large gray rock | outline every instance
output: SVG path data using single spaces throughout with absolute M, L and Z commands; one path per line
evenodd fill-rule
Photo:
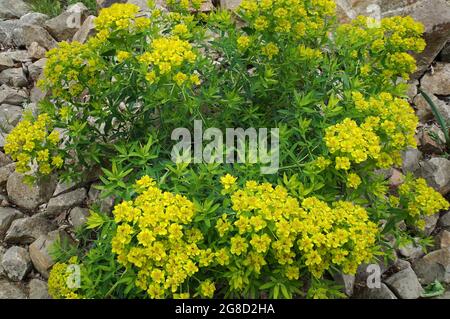
M 416 299 L 420 297 L 422 293 L 422 288 L 414 271 L 409 267 L 396 273 L 387 279 L 386 278 L 385 282 L 394 292 L 398 296 L 402 299 Z
M 14 44 L 19 47 L 29 47 L 33 42 L 37 42 L 41 46 L 48 50 L 53 48 L 57 46 L 56 40 L 48 33 L 46 29 L 37 25 L 31 25 L 25 24 L 21 25 L 13 30 Z
M 28 93 L 24 90 L 13 88 L 10 87 L 6 85 L 2 85 L 0 88 L 0 105 L 2 104 L 21 105 L 26 101 L 28 97 Z
M 12 163 L 12 160 L 6 155 L 2 152 L 0 150 L 0 167 L 2 167 L 8 165 Z
M 443 214 L 439 220 L 439 226 L 445 229 L 450 231 L 450 211 Z
M 11 174 L 15 171 L 15 163 L 12 163 L 5 166 L 0 167 L 0 187 L 4 187 L 6 184 L 7 180 Z
M 380 288 L 373 288 L 363 287 L 358 289 L 355 293 L 354 298 L 359 299 L 398 299 L 394 293 L 383 283 L 381 283 Z
M 61 240 L 70 241 L 70 238 L 66 232 L 56 230 L 44 235 L 38 236 L 40 237 L 29 246 L 29 251 L 31 259 L 35 268 L 44 278 L 48 278 L 50 269 L 54 264 L 55 262 L 51 256 L 51 249 L 55 242 Z
M 450 283 L 450 250 L 446 249 L 441 249 L 432 252 L 414 262 L 412 266 L 414 270 L 418 277 L 421 284 L 427 285 L 437 280 L 441 282 Z
M 80 28 L 88 14 L 88 8 L 82 3 L 80 2 L 75 4 L 68 7 L 67 10 L 58 16 L 49 20 L 45 23 L 45 27 L 53 37 L 59 41 L 63 41 L 71 39 L 74 35 Z
M 48 285 L 45 281 L 37 279 L 33 279 L 29 282 L 28 286 L 29 290 L 29 299 L 51 299 L 51 298 L 48 293 Z
M 0 71 L 2 71 L 6 69 L 14 67 L 15 65 L 14 61 L 9 57 L 5 55 L 1 55 L 0 53 Z
M 440 158 L 436 157 L 428 160 L 420 162 L 419 175 L 425 178 L 430 186 L 434 188 L 444 195 L 450 191 L 450 161 L 445 158 Z
M 20 207 L 26 210 L 33 211 L 40 205 L 48 201 L 52 195 L 56 186 L 55 178 L 49 178 L 45 181 L 37 182 L 31 186 L 23 182 L 23 175 L 16 172 L 11 174 L 7 182 L 7 191 L 9 199 L 15 204 Z
M 48 233 L 56 228 L 48 219 L 43 217 L 39 215 L 34 215 L 36 216 L 22 218 L 14 220 L 6 234 L 5 239 L 5 243 L 16 244 L 29 244 L 35 241 L 39 236 L 48 234 Z
M 422 257 L 425 253 L 424 254 L 423 249 L 421 246 L 411 242 L 399 248 L 399 251 L 400 255 L 408 259 L 416 259 Z
M 30 8 L 29 7 L 24 1 L 20 0 L 0 0 L 0 19 L 12 19 L 19 18 L 29 12 L 30 12 Z
M 27 297 L 25 293 L 14 283 L 10 282 L 6 280 L 0 280 L 0 299 L 26 299 Z
M 449 249 L 450 251 L 450 232 L 444 229 L 435 237 L 435 242 L 437 250 L 438 249 Z
M 22 68 L 21 67 L 19 68 L 12 68 L 4 70 L 0 73 L 0 84 L 6 84 L 15 87 L 23 87 L 27 86 L 28 82 L 27 78 L 26 77 Z
M 14 220 L 18 219 L 23 217 L 23 214 L 18 210 L 13 208 L 7 207 L 0 207 L 0 240 L 3 240 L 4 236 Z
M 6 275 L 13 281 L 19 281 L 23 279 L 27 275 L 31 268 L 31 260 L 27 249 L 17 246 L 13 246 L 6 251 L 3 256 L 2 261 L 2 266 Z
M 49 203 L 48 203 L 46 212 L 51 215 L 56 215 L 54 214 L 60 213 L 72 207 L 82 205 L 87 196 L 86 189 L 81 188 L 73 191 L 67 192 L 69 193 L 64 193 L 56 197 L 50 199 Z
M 95 16 L 92 16 L 92 15 L 87 17 L 79 29 L 74 35 L 72 41 L 74 42 L 85 43 L 89 37 L 95 34 L 95 23 L 94 25 Z
M 32 42 L 28 48 L 28 55 L 34 60 L 39 60 L 45 58 L 47 50 L 41 46 L 36 42 Z
M 0 106 L 0 129 L 1 131 L 9 133 L 18 123 L 21 119 L 22 117 L 23 111 L 22 107 L 14 105 L 3 104 L 1 105 Z
M 20 23 L 25 24 L 37 25 L 42 27 L 49 18 L 48 16 L 42 13 L 35 12 L 31 12 L 22 16 L 19 21 Z
M 19 63 L 23 63 L 31 61 L 31 59 L 27 51 L 28 50 L 10 50 L 12 51 L 7 51 L 0 53 L 0 56 L 8 57 L 12 59 L 14 62 Z
M 422 77 L 421 84 L 423 90 L 431 94 L 439 95 L 443 96 L 450 95 L 450 63 L 437 63 L 433 70 L 433 73 L 427 73 Z M 450 18 L 449 21 L 450 24 Z
M 1 278 L 3 274 L 4 276 L 4 270 L 2 266 L 2 260 L 3 256 L 6 251 L 6 250 L 7 249 L 2 246 L 0 246 L 0 276 Z

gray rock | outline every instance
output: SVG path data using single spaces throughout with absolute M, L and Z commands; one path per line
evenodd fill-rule
M 56 241 L 60 240 L 71 241 L 69 235 L 63 231 L 56 230 L 51 232 L 46 235 L 42 235 L 32 243 L 29 247 L 29 251 L 31 259 L 35 268 L 44 278 L 48 278 L 50 269 L 54 264 L 55 262 L 51 256 L 51 251 L 52 247 Z
M 2 167 L 12 163 L 12 160 L 6 155 L 2 152 L 0 150 L 0 167 Z
M 23 24 L 37 25 L 42 27 L 49 18 L 48 16 L 42 13 L 35 12 L 31 12 L 22 16 L 19 21 Z
M 29 12 L 30 12 L 30 8 L 29 7 L 24 1 L 20 0 L 16 0 L 12 1 L 8 0 L 0 0 L 0 19 L 12 19 L 19 18 Z
M 423 96 L 420 94 L 414 98 L 413 102 L 417 109 L 416 113 L 422 123 L 429 121 L 434 119 L 434 115 L 430 106 Z M 441 114 L 447 121 L 450 121 L 450 107 L 447 103 L 437 98 L 434 94 L 429 93 L 430 98 L 434 103 Z
M 439 61 L 443 62 L 450 63 L 450 42 L 447 42 L 446 46 L 444 48 L 441 52 L 439 57 Z
M 35 60 L 39 60 L 40 59 L 45 58 L 47 50 L 39 45 L 37 42 L 32 42 L 29 47 L 28 49 L 28 53 L 31 58 Z
M 435 214 L 433 215 L 424 217 L 425 223 L 425 227 L 423 231 L 426 236 L 429 236 L 434 230 L 436 226 L 439 219 L 439 214 Z
M 23 63 L 31 61 L 31 59 L 27 51 L 28 50 L 11 50 L 13 51 L 8 51 L 0 53 L 0 55 L 2 55 L 5 57 L 11 58 L 14 62 L 19 63 Z
M 95 26 L 94 24 L 95 16 L 91 16 L 93 15 L 87 17 L 83 23 L 80 28 L 74 35 L 72 41 L 74 42 L 85 43 L 89 37 L 95 34 Z
M 0 73 L 0 83 L 2 84 L 6 84 L 15 87 L 23 87 L 27 86 L 28 82 L 28 81 L 24 73 L 22 68 L 18 68 L 12 68 L 4 70 Z
M 0 240 L 4 240 L 3 239 L 7 231 L 11 225 L 13 221 L 24 216 L 19 210 L 13 208 L 7 207 L 0 207 Z
M 36 216 L 22 218 L 14 220 L 6 234 L 5 239 L 5 243 L 16 244 L 29 244 L 36 240 L 39 236 L 48 234 L 48 233 L 56 228 L 49 220 L 39 215 L 34 215 Z
M 82 3 L 80 2 L 75 4 L 68 7 L 67 10 L 58 16 L 49 20 L 45 23 L 45 27 L 53 37 L 59 41 L 62 41 L 72 39 L 75 33 L 80 29 L 81 25 L 84 21 L 88 14 L 88 8 Z
M 33 103 L 37 103 L 44 99 L 47 95 L 47 92 L 42 91 L 41 89 L 36 86 L 35 86 L 31 89 L 30 94 L 30 101 Z
M 42 73 L 45 66 L 47 59 L 45 58 L 43 58 L 39 60 L 28 66 L 28 70 L 32 81 L 36 81 Z
M 29 254 L 27 250 L 21 247 L 17 246 L 13 246 L 6 251 L 3 256 L 2 261 L 2 266 L 6 275 L 13 281 L 19 281 L 23 279 L 28 273 L 31 269 L 31 260 Z
M 12 88 L 6 85 L 2 85 L 0 88 L 0 105 L 2 104 L 21 105 L 27 100 L 28 96 L 27 92 L 24 90 L 19 89 L 15 88 Z
M 414 271 L 410 268 L 405 269 L 396 273 L 387 279 L 386 278 L 385 282 L 399 298 L 404 299 L 416 299 L 420 297 L 423 290 L 420 284 Z
M 15 163 L 12 163 L 5 166 L 1 167 L 0 168 L 0 186 L 3 187 L 5 186 L 7 181 L 9 177 L 15 170 Z
M 439 249 L 450 249 L 450 232 L 446 230 L 442 230 L 436 237 L 436 248 Z
M 26 210 L 33 211 L 40 205 L 48 201 L 52 195 L 56 186 L 55 178 L 49 178 L 45 181 L 37 182 L 31 186 L 24 183 L 22 174 L 15 172 L 9 176 L 7 183 L 7 191 L 9 199 L 15 204 L 20 207 Z
M 439 226 L 445 229 L 450 231 L 450 211 L 443 214 L 439 220 Z
M 418 94 L 418 90 L 419 82 L 418 80 L 414 80 L 412 83 L 408 83 L 408 89 L 407 94 L 409 101 L 413 101 L 417 94 Z
M 232 10 L 236 9 L 240 4 L 242 0 L 220 0 L 220 4 L 221 8 Z
M 415 261 L 412 266 L 419 279 L 422 284 L 427 285 L 437 280 L 442 281 L 440 282 L 450 283 L 450 250 L 446 249 L 442 249 L 431 252 L 422 258 Z
M 424 75 L 421 81 L 421 85 L 423 90 L 428 93 L 432 94 L 445 96 L 450 94 L 450 63 L 437 63 L 433 73 L 428 73 Z
M 415 172 L 419 167 L 419 163 L 423 156 L 421 152 L 418 149 L 409 147 L 406 151 L 403 152 L 402 157 L 403 161 L 402 168 L 403 173 L 405 174 L 409 172 Z
M 0 71 L 2 71 L 6 69 L 14 67 L 15 65 L 14 61 L 9 57 L 4 55 L 0 55 Z
M 38 116 L 39 112 L 38 107 L 36 103 L 28 103 L 24 105 L 24 112 L 31 112 L 32 115 L 36 117 Z
M 70 211 L 70 220 L 75 229 L 83 226 L 87 221 L 88 215 L 89 217 L 89 211 L 87 208 L 75 207 Z
M 102 198 L 100 190 L 99 190 L 95 188 L 96 184 L 92 184 L 89 190 L 88 195 L 88 203 L 89 205 L 96 204 L 100 206 L 100 211 L 106 214 L 110 214 L 111 213 L 114 206 L 115 200 L 113 196 L 105 197 L 107 198 Z
M 0 46 L 1 46 L 5 48 L 10 48 L 14 47 L 14 37 L 13 33 L 15 29 L 21 26 L 21 24 L 19 20 L 8 20 L 6 21 L 0 21 Z
M 435 157 L 428 160 L 420 162 L 419 175 L 425 178 L 430 186 L 434 188 L 444 195 L 450 191 L 450 161 L 444 158 Z
M 354 297 L 357 299 L 398 299 L 394 293 L 383 283 L 381 283 L 380 288 L 370 288 L 366 287 L 360 288 L 356 292 Z
M 3 256 L 6 251 L 6 247 L 5 249 L 3 246 L 0 246 L 0 279 L 4 274 L 4 270 L 2 266 L 2 260 Z
M 19 47 L 29 47 L 33 42 L 37 42 L 41 46 L 48 50 L 53 48 L 57 46 L 57 42 L 55 40 L 47 31 L 47 30 L 42 27 L 35 25 L 31 25 L 25 24 L 21 25 L 13 30 L 13 37 L 15 45 Z
M 409 243 L 404 246 L 400 248 L 399 249 L 399 253 L 404 257 L 410 259 L 416 259 L 421 257 L 425 254 L 422 247 L 417 245 L 413 243 Z
M 48 286 L 46 282 L 38 279 L 33 279 L 29 282 L 28 286 L 29 290 L 29 298 L 32 299 L 51 299 L 51 298 L 48 293 Z
M 9 133 L 18 123 L 21 119 L 22 118 L 23 110 L 20 106 L 4 104 L 0 106 L 0 130 L 4 132 Z
M 84 188 L 80 188 L 73 191 L 67 192 L 69 193 L 64 193 L 56 197 L 50 199 L 49 203 L 48 203 L 46 212 L 51 215 L 57 214 L 62 212 L 72 207 L 77 206 L 82 204 L 86 198 L 86 191 Z
M 0 299 L 27 299 L 27 297 L 25 293 L 15 284 L 5 280 L 0 280 Z
M 349 297 L 353 295 L 355 283 L 355 276 L 346 274 L 339 273 L 334 276 L 334 280 L 340 285 L 343 286 L 343 292 Z

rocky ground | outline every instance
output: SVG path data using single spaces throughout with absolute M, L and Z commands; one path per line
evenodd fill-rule
M 87 8 L 81 3 L 69 7 L 61 15 L 51 19 L 46 15 L 34 12 L 21 0 L 0 0 L 0 212 L 0 298 L 49 298 L 46 283 L 49 271 L 54 263 L 50 254 L 50 248 L 56 240 L 74 240 L 74 229 L 82 225 L 89 213 L 88 207 L 95 203 L 99 204 L 104 212 L 111 211 L 114 201 L 110 198 L 100 200 L 95 179 L 79 184 L 66 184 L 53 180 L 30 187 L 22 183 L 22 176 L 14 172 L 14 163 L 1 151 L 7 134 L 20 120 L 25 110 L 36 111 L 36 103 L 46 94 L 34 86 L 41 75 L 46 60 L 45 52 L 64 40 L 84 42 L 93 31 L 93 16 L 89 16 Z M 442 131 L 435 121 L 432 111 L 424 99 L 418 92 L 419 87 L 429 93 L 446 120 L 450 124 L 450 43 L 446 46 L 450 30 L 450 4 L 449 0 L 417 1 L 407 0 L 383 1 L 365 1 L 337 0 L 340 18 L 345 21 L 365 11 L 368 5 L 375 2 L 379 4 L 383 16 L 398 14 L 412 16 L 425 24 L 428 49 L 418 58 L 420 71 L 410 83 L 409 98 L 421 122 L 417 132 L 418 149 L 411 149 L 405 152 L 403 167 L 387 171 L 387 176 L 393 188 L 399 184 L 408 171 L 425 178 L 430 184 L 448 198 L 450 194 L 450 160 L 445 145 Z M 341 276 L 335 280 L 345 283 L 345 293 L 353 298 L 415 299 L 421 297 L 425 287 L 437 280 L 449 289 L 440 298 L 450 299 L 450 212 L 445 212 L 438 216 L 432 216 L 427 221 L 426 232 L 435 239 L 435 245 L 424 252 L 421 247 L 410 245 L 398 250 L 398 259 L 387 266 L 381 265 L 382 275 L 381 287 L 376 289 L 366 288 L 367 268 L 363 265 L 356 276 Z M 222 0 L 205 3 L 204 10 L 209 10 L 215 5 L 232 8 L 239 4 L 239 0 Z M 68 26 L 67 21 L 74 13 L 79 16 L 81 24 Z M 127 1 L 97 0 L 100 7 Z M 129 2 L 144 6 L 145 0 L 130 0 Z

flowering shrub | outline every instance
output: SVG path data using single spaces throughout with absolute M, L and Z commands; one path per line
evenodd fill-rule
M 386 239 L 393 236 L 397 243 L 411 239 L 410 228 L 395 227 L 402 220 L 412 228 L 423 226 L 423 218 L 448 207 L 448 203 L 422 180 L 409 177 L 398 190 L 390 190 L 387 182 L 376 170 L 401 165 L 401 151 L 415 145 L 414 134 L 418 121 L 407 101 L 404 80 L 416 69 L 412 53 L 424 50 L 423 26 L 409 18 L 391 17 L 378 22 L 370 18 L 359 17 L 349 24 L 337 25 L 333 0 L 244 0 L 234 15 L 227 11 L 217 11 L 207 15 L 194 13 L 202 1 L 169 1 L 172 11 L 167 13 L 152 9 L 148 15 L 139 14 L 136 5 L 115 4 L 101 12 L 96 21 L 96 34 L 85 43 L 64 43 L 49 52 L 45 75 L 40 85 L 51 93 L 49 100 L 40 104 L 40 111 L 50 120 L 21 123 L 8 138 L 6 151 L 21 163 L 17 168 L 25 172 L 34 160 L 43 176 L 57 170 L 62 179 L 76 179 L 86 167 L 101 166 L 103 191 L 120 199 L 114 210 L 114 219 L 94 212 L 87 226 L 99 232 L 93 245 L 87 250 L 82 239 L 79 252 L 83 285 L 76 293 L 84 298 L 251 297 L 269 296 L 290 298 L 303 294 L 312 298 L 341 296 L 327 281 L 335 272 L 354 273 L 359 264 L 376 260 L 379 254 L 388 258 L 393 248 Z M 172 163 L 170 153 L 173 144 L 171 133 L 177 127 L 193 128 L 194 120 L 201 120 L 204 128 L 275 127 L 280 129 L 279 170 L 277 174 L 260 176 L 260 164 L 206 164 Z M 35 125 L 44 133 L 37 144 L 26 144 L 31 138 L 23 129 Z M 55 127 L 64 131 L 64 144 L 50 137 Z M 55 289 L 53 296 L 66 297 Z M 50 276 L 58 276 L 58 267 Z M 47 148 L 48 156 L 40 152 Z

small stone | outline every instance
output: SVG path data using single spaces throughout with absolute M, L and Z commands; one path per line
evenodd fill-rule
M 10 68 L 0 72 L 0 83 L 2 84 L 6 84 L 15 87 L 23 87 L 27 86 L 28 82 L 28 81 L 24 73 L 22 68 Z
M 426 179 L 429 185 L 434 188 L 442 194 L 445 195 L 450 191 L 450 161 L 445 158 L 434 157 L 426 161 L 420 162 L 419 175 Z
M 41 89 L 36 86 L 35 86 L 31 89 L 30 94 L 30 101 L 33 103 L 37 103 L 44 99 L 46 97 L 47 93 L 47 92 L 42 91 Z
M 54 192 L 53 197 L 55 197 L 70 190 L 72 190 L 77 187 L 78 184 L 74 182 L 58 182 L 58 183 Z
M 399 253 L 404 257 L 410 259 L 416 259 L 421 257 L 425 254 L 422 247 L 417 245 L 414 243 L 409 243 L 399 248 Z
M 29 55 L 27 50 L 15 50 L 11 51 L 8 51 L 0 53 L 0 55 L 4 55 L 7 57 L 11 58 L 14 62 L 19 63 L 25 63 L 31 61 L 31 59 Z
M 439 222 L 440 227 L 444 228 L 445 229 L 450 231 L 450 211 L 448 212 L 447 212 L 440 217 Z
M 31 186 L 23 182 L 23 175 L 19 173 L 15 172 L 9 176 L 7 183 L 7 191 L 9 199 L 15 204 L 20 207 L 26 210 L 33 211 L 40 205 L 44 203 L 49 200 L 53 193 L 56 186 L 55 178 L 49 178 L 45 181 L 37 182 Z
M 7 281 L 5 280 L 0 280 L 0 299 L 27 299 L 27 297 L 23 291 L 15 284 Z
M 450 250 L 446 249 L 441 249 L 432 252 L 428 254 L 422 258 L 415 261 L 412 266 L 419 279 L 422 284 L 427 285 L 437 280 L 441 282 L 450 283 Z
M 446 230 L 442 230 L 436 238 L 438 249 L 450 249 L 450 232 Z
M 32 279 L 29 283 L 28 285 L 29 289 L 29 298 L 32 299 L 51 299 L 51 298 L 48 293 L 48 286 L 46 282 L 38 279 Z
M 398 170 L 393 168 L 391 177 L 389 179 L 390 186 L 393 188 L 396 188 L 404 182 L 405 178 L 405 176 Z
M 402 168 L 403 173 L 405 174 L 409 172 L 415 172 L 418 168 L 419 170 L 419 163 L 423 156 L 421 152 L 418 149 L 409 147 L 406 151 L 403 152 L 402 157 L 403 161 Z
M 409 101 L 413 101 L 417 94 L 418 94 L 418 90 L 419 82 L 418 80 L 414 80 L 413 82 L 408 84 L 408 88 L 407 95 L 409 99 Z
M 441 154 L 443 151 L 444 146 L 440 143 L 434 138 L 432 136 L 429 131 L 423 129 L 420 135 L 421 149 L 424 153 L 437 154 Z
M 414 271 L 410 267 L 396 273 L 384 281 L 391 288 L 394 293 L 402 299 L 416 299 L 420 297 L 423 290 L 420 284 Z
M 0 71 L 14 67 L 15 65 L 14 61 L 9 57 L 4 55 L 0 54 Z
M 434 69 L 434 73 L 428 73 L 424 75 L 421 81 L 421 85 L 423 90 L 428 93 L 432 94 L 445 96 L 450 94 L 450 63 L 437 63 Z
M 6 233 L 5 240 L 6 243 L 15 244 L 29 244 L 36 240 L 39 236 L 48 234 L 48 233 L 56 228 L 49 220 L 39 215 L 35 215 L 31 217 L 20 218 L 13 221 L 9 229 Z
M 20 106 L 21 105 L 27 100 L 28 96 L 27 92 L 23 90 L 15 88 L 12 88 L 6 85 L 2 85 L 0 88 L 0 104 L 7 104 L 16 105 Z
M 45 58 L 43 58 L 39 60 L 30 65 L 28 68 L 29 73 L 31 80 L 35 82 L 39 77 L 42 73 L 45 66 L 47 59 Z
M 34 266 L 39 273 L 45 278 L 48 278 L 50 269 L 54 264 L 55 262 L 51 256 L 50 252 L 55 242 L 60 240 L 67 241 L 71 241 L 69 235 L 63 231 L 56 230 L 49 233 L 45 235 L 42 235 L 32 243 L 29 247 L 30 256 Z
M 56 197 L 51 198 L 47 206 L 47 211 L 46 209 L 47 214 L 53 215 L 57 213 L 60 213 L 72 207 L 77 206 L 82 204 L 86 198 L 86 191 L 83 187 L 70 192 L 62 194 Z
M 75 207 L 70 211 L 70 219 L 73 226 L 76 229 L 83 226 L 87 221 L 87 219 L 89 215 L 89 211 L 87 208 Z
M 423 233 L 427 236 L 431 235 L 435 228 L 439 219 L 439 214 L 433 214 L 435 215 L 425 216 L 424 218 L 425 222 L 425 226 L 423 230 Z
M 435 117 L 429 104 L 425 99 L 421 93 L 414 98 L 413 102 L 417 110 L 416 113 L 422 123 L 429 121 L 434 119 Z M 436 106 L 439 112 L 447 121 L 450 120 L 450 106 L 442 100 L 430 93 L 429 95 L 432 101 Z
M 28 49 L 28 53 L 31 58 L 35 60 L 37 60 L 45 58 L 47 50 L 39 45 L 37 42 L 32 42 L 29 47 Z
M 398 299 L 394 293 L 383 283 L 381 283 L 380 288 L 369 288 L 367 287 L 359 288 L 355 294 L 355 298 L 358 299 Z
M 355 276 L 346 274 L 339 273 L 334 276 L 334 280 L 340 285 L 343 286 L 343 292 L 349 297 L 353 295 L 355 282 Z
M 13 163 L 11 159 L 6 155 L 4 153 L 0 151 L 0 167 L 6 166 L 7 165 Z
M 83 23 L 80 28 L 74 35 L 72 41 L 74 42 L 85 43 L 89 37 L 95 34 L 95 23 L 94 25 L 95 16 L 91 16 L 93 15 L 87 17 Z
M 15 171 L 15 168 L 16 164 L 14 163 L 12 163 L 5 166 L 1 167 L 0 168 L 0 186 L 3 187 L 5 186 L 8 179 L 11 174 Z
M 0 118 L 1 130 L 7 133 L 11 131 L 18 123 L 21 119 L 23 114 L 23 108 L 19 106 L 6 104 L 2 104 L 0 107 Z
M 19 210 L 13 208 L 7 207 L 0 207 L 0 240 L 4 240 L 3 239 L 7 231 L 11 225 L 13 221 L 24 216 Z
M 27 250 L 21 247 L 17 246 L 13 246 L 7 250 L 3 256 L 2 261 L 2 266 L 6 274 L 11 280 L 15 281 L 19 281 L 23 279 L 31 269 L 31 260 L 29 254 Z

